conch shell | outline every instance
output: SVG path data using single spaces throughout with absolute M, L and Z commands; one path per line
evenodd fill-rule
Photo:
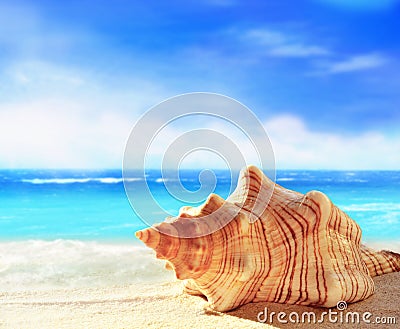
M 311 191 L 304 195 L 284 188 L 271 181 L 257 167 L 251 166 L 242 170 L 238 186 L 232 195 L 226 200 L 212 193 L 203 205 L 197 208 L 185 207 L 181 209 L 179 216 L 150 228 L 136 232 L 136 236 L 148 246 L 156 251 L 156 258 L 167 260 L 167 267 L 174 270 L 178 279 L 185 279 L 185 291 L 190 294 L 203 295 L 207 298 L 209 307 L 217 311 L 228 311 L 246 303 L 266 301 L 271 302 L 329 307 L 335 306 L 339 301 L 354 302 L 368 298 L 374 291 L 373 276 L 400 270 L 400 255 L 389 251 L 376 252 L 360 244 L 361 230 L 355 221 L 334 205 L 326 195 L 318 191 Z M 226 225 L 212 233 L 194 238 L 185 238 L 187 231 L 205 224 L 209 226 L 217 225 L 221 214 L 221 209 L 225 212 L 237 213 Z M 259 207 L 254 201 L 266 199 L 265 205 Z

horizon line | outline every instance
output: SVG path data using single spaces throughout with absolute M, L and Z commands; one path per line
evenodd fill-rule
M 24 170 L 31 171 L 35 170 L 52 171 L 63 171 L 61 170 L 70 171 L 105 171 L 110 170 L 123 172 L 122 168 L 109 167 L 99 168 L 67 168 L 69 167 L 61 168 L 56 168 L 34 167 L 14 168 L 0 167 L 0 171 L 10 171 L 14 170 L 17 171 Z M 400 171 L 400 168 L 396 169 L 382 169 L 378 168 L 372 169 L 366 169 L 356 168 L 358 169 L 350 168 L 343 169 L 333 168 L 323 168 L 319 169 L 313 168 L 275 168 L 271 170 L 279 171 Z M 201 170 L 220 171 L 239 171 L 242 169 L 216 168 L 182 168 L 177 171 L 197 171 Z M 144 170 L 158 171 L 165 170 L 169 171 L 177 169 L 174 168 L 147 168 Z M 139 171 L 144 168 L 136 168 L 130 170 Z M 269 169 L 263 169 L 263 171 L 272 171 Z

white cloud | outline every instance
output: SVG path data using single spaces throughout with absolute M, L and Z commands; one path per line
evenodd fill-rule
M 125 143 L 138 114 L 115 111 L 88 111 L 88 104 L 71 101 L 63 100 L 43 100 L 14 104 L 1 104 L 0 112 L 0 168 L 121 168 Z M 274 117 L 264 123 L 274 149 L 277 169 L 400 169 L 400 136 L 389 137 L 377 132 L 369 132 L 357 135 L 349 136 L 326 132 L 313 131 L 298 117 L 286 115 Z M 168 127 L 158 136 L 149 152 L 149 165 L 158 166 L 164 153 L 171 141 L 192 128 L 185 124 Z M 245 136 L 235 127 L 228 127 L 214 121 L 209 128 L 221 133 L 236 144 L 248 163 L 256 163 L 257 158 Z M 200 151 L 192 154 L 184 160 L 184 166 L 197 168 L 206 167 L 210 168 L 225 167 L 224 163 L 213 153 Z M 190 144 L 183 147 L 190 149 Z
M 11 66 L 1 81 L 4 86 L 14 84 L 13 90 L 19 90 L 22 94 L 14 96 L 3 94 L 0 106 L 0 167 L 7 168 L 39 167 L 44 168 L 100 168 L 121 166 L 125 143 L 132 127 L 139 115 L 155 104 L 172 95 L 158 86 L 140 80 L 126 79 L 121 83 L 105 81 L 102 77 L 70 68 L 36 63 L 17 63 Z M 332 133 L 315 131 L 308 127 L 300 118 L 292 116 L 276 116 L 264 123 L 273 144 L 278 168 L 333 169 L 400 169 L 400 136 L 387 136 L 381 133 L 372 131 L 357 135 L 347 136 Z M 197 118 L 192 123 L 188 121 L 182 125 L 170 126 L 151 149 L 154 164 L 158 163 L 169 143 L 183 132 L 192 129 L 201 128 L 204 123 Z M 207 120 L 208 127 L 227 136 L 229 140 L 233 140 L 248 162 L 256 162 L 256 156 L 244 135 L 240 131 Z M 189 156 L 184 165 L 196 167 L 220 167 L 224 165 L 215 154 L 201 152 Z
M 329 55 L 331 51 L 321 46 L 306 43 L 297 36 L 285 34 L 281 32 L 264 29 L 256 29 L 245 32 L 245 39 L 258 44 L 266 49 L 266 53 L 271 56 L 282 57 L 312 57 Z
M 400 135 L 396 136 L 386 136 L 378 132 L 368 132 L 357 135 L 346 136 L 333 133 L 312 131 L 299 117 L 286 115 L 273 118 L 264 123 L 273 145 L 278 169 L 372 169 L 400 169 Z
M 0 81 L 5 90 L 0 100 L 0 168 L 91 168 L 120 167 L 125 143 L 132 127 L 138 117 L 150 107 L 171 95 L 161 87 L 143 80 L 125 76 L 113 76 L 113 80 L 98 73 L 94 74 L 74 67 L 60 66 L 44 62 L 24 62 L 13 63 L 1 77 Z
M 327 64 L 324 70 L 325 73 L 333 74 L 351 72 L 355 71 L 359 71 L 371 69 L 379 67 L 383 65 L 387 62 L 387 58 L 379 54 L 372 53 L 370 54 L 365 54 L 361 55 L 353 56 L 343 61 L 340 61 Z
M 259 153 L 249 138 L 238 127 L 223 119 L 205 115 L 203 116 L 190 116 L 182 118 L 170 123 L 162 130 L 155 134 L 152 144 L 148 150 L 148 165 L 157 168 L 161 166 L 161 161 L 167 149 L 171 148 L 171 153 L 172 159 L 168 159 L 164 158 L 164 165 L 168 167 L 170 163 L 174 163 L 178 158 L 183 162 L 184 168 L 207 168 L 226 169 L 231 168 L 239 170 L 243 167 L 251 164 L 260 165 Z M 200 145 L 208 150 L 198 150 L 192 153 L 195 145 Z M 192 135 L 198 129 L 207 129 L 200 134 Z M 177 143 L 177 139 L 185 134 L 183 142 Z M 253 132 L 247 132 L 253 140 L 256 137 Z M 231 118 L 237 124 L 241 124 L 236 120 L 240 118 Z M 181 157 L 187 152 L 187 158 Z M 228 110 L 226 115 L 229 116 Z
M 270 54 L 274 56 L 285 57 L 303 57 L 318 56 L 322 56 L 330 53 L 324 48 L 319 46 L 309 46 L 302 44 L 292 44 L 290 45 L 279 46 L 270 50 Z
M 0 104 L 0 139 L 5 142 L 0 143 L 0 167 L 7 168 L 121 168 L 126 141 L 139 115 L 137 112 L 127 113 L 123 111 L 104 110 L 97 102 L 85 103 L 74 100 L 41 99 L 33 102 L 22 102 L 15 104 Z M 238 153 L 243 155 L 248 162 L 257 164 L 257 155 L 252 148 L 252 144 L 238 128 L 221 119 L 210 117 L 200 118 L 196 116 L 183 118 L 172 122 L 159 132 L 154 132 L 154 139 L 148 150 L 147 166 L 154 168 L 161 167 L 162 159 L 169 146 L 182 134 L 201 128 L 207 127 L 217 133 L 221 133 L 227 139 L 222 139 L 218 146 L 224 156 L 231 159 L 230 165 L 238 169 L 245 165 L 236 166 L 242 161 L 232 153 L 228 151 L 232 149 L 232 143 L 238 147 Z M 197 151 L 188 155 L 183 161 L 183 166 L 191 168 L 229 168 L 217 154 L 207 151 Z M 189 135 L 183 144 L 174 147 L 172 153 L 181 156 L 187 151 L 193 150 L 193 145 L 199 142 Z M 216 142 L 205 137 L 201 142 L 212 149 Z M 95 110 L 90 107 L 95 107 L 102 110 Z M 121 106 L 116 102 L 115 107 Z
M 54 100 L 42 100 L 38 101 L 15 104 L 3 104 L 0 109 L 0 139 L 4 142 L 0 143 L 0 166 L 11 168 L 19 167 L 40 168 L 50 168 L 111 167 L 120 166 L 119 158 L 130 128 L 129 120 L 120 115 L 109 113 L 100 114 L 94 117 L 88 114 L 83 105 L 65 100 L 60 101 Z

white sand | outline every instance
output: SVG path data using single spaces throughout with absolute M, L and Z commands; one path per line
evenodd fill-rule
M 285 311 L 288 315 L 291 311 L 303 312 L 315 311 L 318 315 L 327 310 L 314 308 L 266 303 L 247 304 L 236 310 L 225 314 L 204 312 L 203 307 L 206 301 L 202 298 L 183 294 L 181 283 L 177 281 L 172 283 L 149 285 L 117 287 L 113 287 L 98 289 L 77 289 L 4 293 L 0 293 L 0 328 L 179 328 L 271 328 L 271 326 L 257 322 L 257 314 L 266 307 L 271 312 Z M 400 328 L 400 315 L 399 306 L 400 288 L 398 284 L 400 280 L 400 272 L 375 278 L 377 293 L 365 301 L 349 305 L 347 311 L 373 312 L 372 320 L 377 316 L 395 316 L 398 324 L 392 325 L 374 325 L 360 324 L 356 326 L 347 324 L 330 324 L 326 322 L 318 327 L 328 328 Z M 281 328 L 289 327 L 294 328 L 306 328 L 318 326 L 289 324 L 285 325 L 275 321 L 274 326 Z

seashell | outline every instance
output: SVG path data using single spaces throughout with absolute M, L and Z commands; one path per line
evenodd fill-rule
M 246 303 L 264 301 L 293 304 L 333 307 L 340 301 L 353 302 L 365 299 L 374 293 L 373 276 L 400 270 L 400 254 L 387 251 L 376 252 L 360 244 L 361 230 L 357 223 L 332 203 L 326 195 L 318 191 L 311 191 L 304 195 L 284 188 L 271 181 L 257 167 L 251 166 L 241 171 L 237 188 L 227 200 L 212 193 L 203 205 L 195 208 L 183 207 L 177 217 L 143 230 L 136 232 L 136 236 L 156 252 L 156 257 L 168 261 L 167 267 L 174 270 L 178 279 L 186 280 L 184 290 L 190 294 L 206 296 L 210 308 L 218 311 L 228 311 Z M 225 221 L 223 227 L 210 234 L 193 238 L 185 238 L 190 230 L 200 230 L 205 227 L 219 227 L 220 218 L 232 213 L 236 214 L 231 221 Z

